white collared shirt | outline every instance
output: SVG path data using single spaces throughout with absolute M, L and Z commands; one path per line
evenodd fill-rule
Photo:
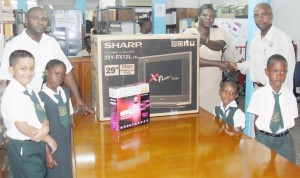
M 9 64 L 9 57 L 12 52 L 16 50 L 26 50 L 30 52 L 34 56 L 35 60 L 35 75 L 30 84 L 37 91 L 41 90 L 43 80 L 42 76 L 46 65 L 49 61 L 53 59 L 57 59 L 63 61 L 66 66 L 66 73 L 68 73 L 72 70 L 72 66 L 68 59 L 63 52 L 58 42 L 54 38 L 49 36 L 50 35 L 43 34 L 42 38 L 39 43 L 31 39 L 27 34 L 25 29 L 21 34 L 15 37 L 6 44 L 4 48 L 3 53 L 0 70 L 0 79 L 5 80 L 12 80 L 12 75 L 8 72 Z
M 274 97 L 272 92 L 274 92 L 270 85 L 261 88 L 255 91 L 252 95 L 247 111 L 258 116 L 258 117 L 255 123 L 256 127 L 260 130 L 261 130 L 272 133 L 271 129 L 269 127 L 273 112 L 275 102 Z M 297 101 L 294 95 L 284 86 L 282 86 L 280 92 L 279 102 L 283 119 L 284 126 L 285 127 L 278 130 L 277 133 L 280 133 L 284 131 L 293 127 L 294 127 L 295 123 L 294 119 L 298 117 L 298 114 Z
M 244 112 L 240 109 L 238 108 L 235 113 L 233 117 L 234 128 L 235 127 L 241 127 L 243 130 L 245 127 L 245 116 Z M 226 106 L 226 108 L 223 107 L 223 102 L 221 101 L 222 102 L 218 105 L 216 106 L 220 106 L 221 110 L 224 112 L 230 107 L 237 107 L 237 104 L 235 100 L 234 100 Z M 226 116 L 228 116 L 229 112 L 228 113 L 227 111 Z M 216 117 L 215 111 L 214 114 Z
M 266 85 L 269 83 L 269 80 L 265 73 L 265 70 L 267 65 L 267 61 L 270 56 L 275 54 L 279 54 L 285 57 L 287 61 L 288 65 L 288 71 L 286 79 L 284 85 L 293 92 L 293 78 L 295 66 L 295 54 L 291 38 L 287 33 L 282 30 L 277 28 L 273 24 L 272 26 L 264 38 L 261 35 L 261 31 L 257 30 L 251 42 L 249 50 L 250 60 L 245 61 L 241 63 L 237 63 L 238 68 L 243 74 L 250 73 L 250 77 L 253 82 L 257 82 Z
M 40 102 L 42 107 L 44 106 L 39 97 L 37 92 L 34 91 L 30 86 L 29 84 L 26 88 L 13 78 L 8 85 L 5 90 L 2 96 L 1 101 L 1 111 L 3 116 L 3 120 L 5 125 L 7 129 L 7 134 L 9 138 L 20 140 L 29 140 L 30 138 L 19 131 L 16 127 L 15 122 L 18 121 L 25 122 L 30 125 L 38 129 L 43 127 L 38 118 L 35 109 L 34 104 L 28 96 L 23 93 L 26 89 L 31 95 L 33 91 L 38 98 Z
M 55 92 L 46 86 L 46 84 L 43 84 L 42 90 L 40 90 L 44 92 L 56 103 L 58 103 L 58 101 L 56 97 L 53 95 L 59 94 L 60 91 L 61 95 L 61 96 L 65 104 L 66 102 L 66 95 L 62 87 L 60 86 L 58 86 L 57 91 L 58 92 Z M 71 116 L 74 112 L 74 111 L 71 100 L 70 98 L 69 103 L 70 110 L 70 114 Z
M 91 53 L 90 53 L 85 49 L 80 51 L 76 54 L 76 57 L 91 56 Z

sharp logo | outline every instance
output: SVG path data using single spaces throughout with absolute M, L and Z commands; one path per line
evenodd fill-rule
M 106 42 L 108 43 L 104 43 L 104 47 L 105 49 L 118 48 L 137 48 L 142 47 L 142 42 Z
M 192 46 L 190 47 L 196 46 L 196 41 L 192 40 L 194 41 L 188 40 L 181 40 L 179 41 L 171 41 L 171 47 L 187 47 Z

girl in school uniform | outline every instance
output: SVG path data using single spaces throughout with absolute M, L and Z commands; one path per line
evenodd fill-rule
M 73 114 L 72 106 L 70 100 L 70 91 L 66 88 L 61 87 L 62 82 L 63 83 L 66 72 L 66 68 L 65 64 L 61 60 L 53 59 L 48 62 L 45 68 L 45 76 L 44 83 L 42 89 L 39 93 L 41 99 L 44 103 L 47 116 L 49 120 L 50 131 L 49 134 L 57 141 L 58 147 L 57 151 L 53 155 L 49 152 L 49 148 L 46 147 L 47 156 L 48 178 L 56 178 L 60 177 L 67 178 L 72 178 L 71 150 L 71 114 Z

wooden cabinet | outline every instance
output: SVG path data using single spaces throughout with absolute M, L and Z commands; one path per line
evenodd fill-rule
M 83 98 L 90 107 L 91 105 L 91 78 L 92 80 L 91 72 L 92 68 L 91 61 L 91 57 L 76 57 L 72 58 L 68 58 L 71 63 L 73 67 L 73 71 L 72 71 L 76 80 L 80 91 Z M 72 96 L 73 105 L 74 105 L 76 100 L 75 99 L 73 95 Z

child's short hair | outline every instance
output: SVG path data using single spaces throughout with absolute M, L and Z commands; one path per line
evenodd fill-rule
M 139 26 L 141 27 L 145 25 L 145 23 L 149 22 L 147 21 L 151 22 L 151 19 L 149 18 L 141 18 L 138 22 Z
M 273 61 L 282 61 L 286 64 L 286 68 L 288 66 L 287 61 L 282 55 L 278 54 L 275 54 L 273 55 L 268 58 L 267 65 L 267 69 L 268 69 Z
M 66 65 L 64 64 L 65 63 L 60 60 L 56 59 L 53 59 L 49 61 L 46 65 L 45 70 L 48 70 L 53 67 L 57 65 L 61 65 L 64 66 L 64 67 L 66 71 Z
M 34 61 L 34 56 L 29 52 L 25 50 L 17 50 L 13 52 L 12 52 L 9 58 L 9 65 L 10 67 L 14 67 L 16 65 L 20 58 L 32 58 Z
M 236 82 L 231 78 L 228 78 L 224 77 L 221 82 L 220 84 L 220 88 L 222 88 L 225 83 L 232 84 L 236 89 L 238 92 L 238 86 Z

